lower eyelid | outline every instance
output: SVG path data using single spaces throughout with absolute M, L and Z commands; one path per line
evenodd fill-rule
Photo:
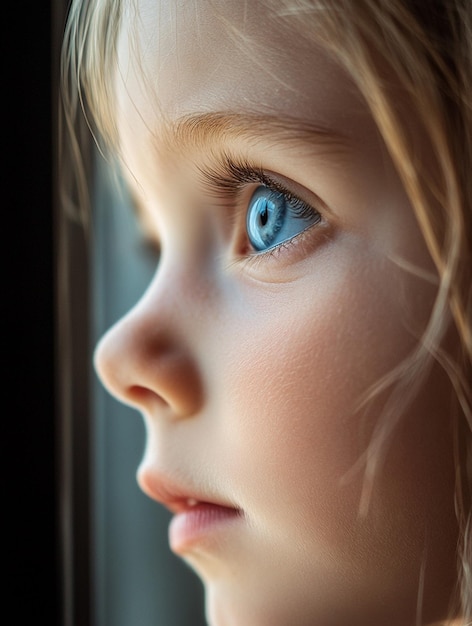
M 256 264 L 265 262 L 269 263 L 274 259 L 280 260 L 282 258 L 287 257 L 288 262 L 296 262 L 312 253 L 316 248 L 318 244 L 318 239 L 326 240 L 328 235 L 328 226 L 320 215 L 320 220 L 306 228 L 302 231 L 291 238 L 276 245 L 264 251 L 258 252 L 257 251 L 247 252 L 244 258 L 247 262 Z

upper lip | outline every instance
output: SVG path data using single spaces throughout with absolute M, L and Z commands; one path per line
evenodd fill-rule
M 197 504 L 210 504 L 227 508 L 238 509 L 238 507 L 210 496 L 204 494 L 192 488 L 188 488 L 178 484 L 167 477 L 157 473 L 144 471 L 140 473 L 139 481 L 141 488 L 151 497 L 162 504 L 173 513 L 176 514 L 186 511 Z

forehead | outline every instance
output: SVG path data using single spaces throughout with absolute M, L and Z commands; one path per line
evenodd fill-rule
M 352 119 L 365 113 L 360 96 L 345 73 L 316 42 L 316 13 L 309 16 L 311 24 L 305 29 L 300 15 L 293 15 L 285 10 L 282 2 L 242 2 L 238 0 L 215 0 L 211 2 L 195 2 L 191 0 L 140 0 L 125 12 L 118 48 L 118 92 L 121 109 L 139 115 L 148 126 L 164 120 L 171 121 L 190 114 L 218 111 L 249 112 L 312 120 L 327 127 L 334 126 L 342 133 L 350 134 L 354 126 Z

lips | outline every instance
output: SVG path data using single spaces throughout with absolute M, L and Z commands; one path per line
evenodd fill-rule
M 206 502 L 197 502 L 173 517 L 169 526 L 169 541 L 171 549 L 178 554 L 184 554 L 196 546 L 210 548 L 214 547 L 216 538 L 227 532 L 232 523 L 241 519 L 242 515 L 239 509 L 228 507 Z
M 198 504 L 207 503 L 218 505 L 224 507 L 233 508 L 230 503 L 221 501 L 211 496 L 206 495 L 192 487 L 187 487 L 173 481 L 166 476 L 158 472 L 153 469 L 141 468 L 138 478 L 140 486 L 146 494 L 169 509 L 172 513 L 180 513 L 194 507 Z
M 220 501 L 195 490 L 186 488 L 176 484 L 161 475 L 144 470 L 140 472 L 139 479 L 140 486 L 149 496 L 163 505 L 174 514 L 169 527 L 169 541 L 171 549 L 178 554 L 183 554 L 196 545 L 203 545 L 210 546 L 214 538 L 222 533 L 232 523 L 242 518 L 242 511 L 237 507 L 233 506 L 227 502 Z

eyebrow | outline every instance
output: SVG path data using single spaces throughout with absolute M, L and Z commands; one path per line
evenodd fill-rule
M 237 139 L 242 139 L 251 143 L 256 143 L 262 140 L 277 144 L 282 143 L 287 147 L 300 148 L 301 144 L 317 152 L 322 148 L 338 151 L 348 151 L 350 147 L 350 141 L 347 135 L 321 124 L 295 117 L 247 112 L 222 111 L 216 112 L 185 115 L 166 125 L 165 139 L 169 148 L 175 149 L 176 145 L 184 147 L 201 148 L 219 144 Z M 159 135 L 159 142 L 164 138 Z

